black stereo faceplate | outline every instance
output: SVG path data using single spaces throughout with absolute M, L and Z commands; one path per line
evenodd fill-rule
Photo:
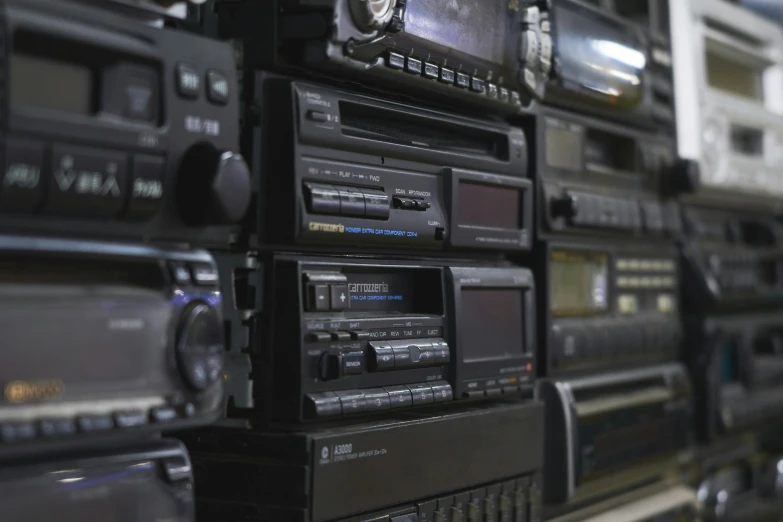
M 530 395 L 535 377 L 534 285 L 531 271 L 510 264 L 427 259 L 412 261 L 310 257 L 279 254 L 264 259 L 266 292 L 263 310 L 250 332 L 254 405 L 246 414 L 258 421 L 336 421 L 347 415 L 378 414 L 436 403 L 452 403 L 456 399 L 478 399 Z M 492 333 L 480 337 L 466 324 L 479 318 Z
M 296 244 L 308 249 L 324 251 L 337 245 L 346 252 L 392 252 L 396 250 L 493 252 L 529 250 L 532 242 L 532 183 L 527 177 L 527 143 L 522 130 L 498 123 L 466 118 L 261 73 L 253 73 L 246 82 L 262 112 L 255 124 L 244 128 L 243 152 L 259 176 L 257 221 L 248 223 L 252 248 Z
M 187 436 L 187 443 L 194 462 L 199 507 L 221 522 L 230 520 L 320 522 L 335 520 L 354 520 L 353 516 L 380 511 L 378 517 L 413 514 L 413 520 L 425 520 L 440 506 L 449 512 L 452 506 L 467 515 L 469 509 L 478 509 L 479 521 L 488 501 L 501 507 L 511 499 L 500 499 L 518 490 L 526 497 L 521 503 L 530 522 L 538 520 L 543 437 L 543 407 L 537 402 L 510 402 L 501 404 L 470 406 L 447 413 L 438 410 L 399 412 L 381 421 L 298 432 L 245 432 L 215 429 Z
M 682 339 L 682 330 L 679 320 L 679 274 L 675 245 L 664 243 L 660 244 L 614 240 L 589 241 L 585 239 L 567 241 L 563 239 L 542 244 L 536 256 L 538 272 L 541 276 L 537 293 L 540 375 L 549 376 L 590 373 L 600 370 L 619 369 L 677 360 Z
M 538 238 L 547 239 L 564 235 L 594 237 L 646 238 L 654 241 L 673 240 L 680 234 L 682 226 L 679 205 L 671 197 L 677 185 L 676 158 L 676 144 L 671 136 L 657 136 L 649 132 L 552 108 L 540 110 L 535 131 L 537 230 Z
M 219 222 L 246 206 L 248 175 L 235 165 L 221 166 L 221 153 L 239 151 L 238 89 L 232 48 L 228 44 L 167 28 L 158 28 L 118 13 L 51 0 L 10 0 L 4 3 L 2 26 L 7 55 L 2 67 L 7 106 L 2 118 L 3 144 L 2 151 L 3 181 L 0 185 L 0 222 L 5 232 L 123 240 L 160 239 L 221 248 L 228 247 L 238 229 Z M 200 214 L 191 222 L 185 214 L 196 204 Z M 228 194 L 246 185 L 238 201 Z M 221 208 L 225 197 L 239 208 Z M 191 156 L 201 154 L 195 167 Z
M 757 427 L 779 423 L 783 416 L 783 322 L 779 308 L 773 310 L 704 316 L 686 315 L 684 353 L 696 391 L 695 411 L 697 435 L 702 442 L 709 442 L 728 434 L 736 434 Z
M 5 360 L 0 371 L 0 456 L 19 456 L 78 446 L 84 446 L 157 432 L 207 424 L 218 416 L 223 395 L 224 340 L 219 283 L 213 258 L 205 251 L 164 249 L 143 245 L 0 236 L 0 302 Z

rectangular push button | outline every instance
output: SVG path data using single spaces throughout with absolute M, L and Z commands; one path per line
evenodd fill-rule
M 363 189 L 365 208 L 365 213 L 366 217 L 378 219 L 388 219 L 390 211 L 390 197 L 384 192 L 379 190 L 369 189 Z
M 332 214 L 339 215 L 341 207 L 339 191 L 334 186 L 315 183 L 304 183 L 304 190 L 305 200 L 309 212 L 317 214 Z
M 365 203 L 364 194 L 360 191 L 356 189 L 348 187 L 338 187 L 337 188 L 340 200 L 340 214 L 346 216 L 354 216 L 361 217 L 365 216 Z

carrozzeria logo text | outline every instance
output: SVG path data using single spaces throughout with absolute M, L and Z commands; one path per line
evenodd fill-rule
M 388 293 L 389 289 L 388 284 L 383 282 L 379 283 L 349 283 L 349 289 L 351 293 L 372 293 L 376 294 L 381 293 Z

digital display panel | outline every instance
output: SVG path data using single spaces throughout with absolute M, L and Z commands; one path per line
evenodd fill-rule
M 644 96 L 643 75 L 647 59 L 640 42 L 623 26 L 601 17 L 587 9 L 572 10 L 570 7 L 558 6 L 555 10 L 557 33 L 557 46 L 562 63 L 561 76 L 564 83 L 574 85 L 584 93 L 601 96 L 613 105 L 631 110 L 642 102 Z
M 411 0 L 406 3 L 405 18 L 405 33 L 409 34 L 484 60 L 501 65 L 505 63 L 504 50 L 506 35 L 508 2 L 501 0 L 468 1 L 462 0 Z
M 461 310 L 458 324 L 461 332 L 460 347 L 464 362 L 482 361 L 507 358 L 521 355 L 525 352 L 524 335 L 524 292 L 519 289 L 500 289 L 463 287 L 461 294 Z
M 12 476 L 0 481 L 0 509 L 7 520 L 29 521 L 50 520 L 54 518 L 62 522 L 98 521 L 103 522 L 149 522 L 153 521 L 184 522 L 192 520 L 192 504 L 181 504 L 159 476 L 156 463 L 151 461 L 139 461 L 125 464 L 106 465 L 99 468 L 80 468 L 57 470 L 24 477 Z
M 33 107 L 85 115 L 93 113 L 93 72 L 85 66 L 22 54 L 12 54 L 10 58 L 10 99 L 13 106 L 19 104 Z
M 557 317 L 590 315 L 603 313 L 608 310 L 608 255 L 596 253 L 556 251 L 551 254 L 550 271 L 550 308 L 552 315 Z
M 458 224 L 492 228 L 515 229 L 520 229 L 520 203 L 521 195 L 518 189 L 461 181 L 458 185 L 458 195 L 457 216 Z
M 708 50 L 706 56 L 705 63 L 707 82 L 713 88 L 748 99 L 759 101 L 764 101 L 763 78 L 763 72 L 749 65 L 725 57 L 712 51 Z
M 399 274 L 391 273 L 347 273 L 348 287 L 350 294 L 350 310 L 355 311 L 361 310 L 394 311 L 405 313 L 412 311 L 415 291 L 413 281 Z

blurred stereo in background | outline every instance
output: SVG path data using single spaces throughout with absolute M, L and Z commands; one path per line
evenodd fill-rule
M 216 266 L 207 251 L 158 248 L 144 245 L 0 236 L 0 328 L 3 332 L 3 363 L 0 368 L 0 456 L 19 456 L 79 445 L 88 446 L 210 423 L 219 415 L 223 394 L 224 339 L 221 296 Z

